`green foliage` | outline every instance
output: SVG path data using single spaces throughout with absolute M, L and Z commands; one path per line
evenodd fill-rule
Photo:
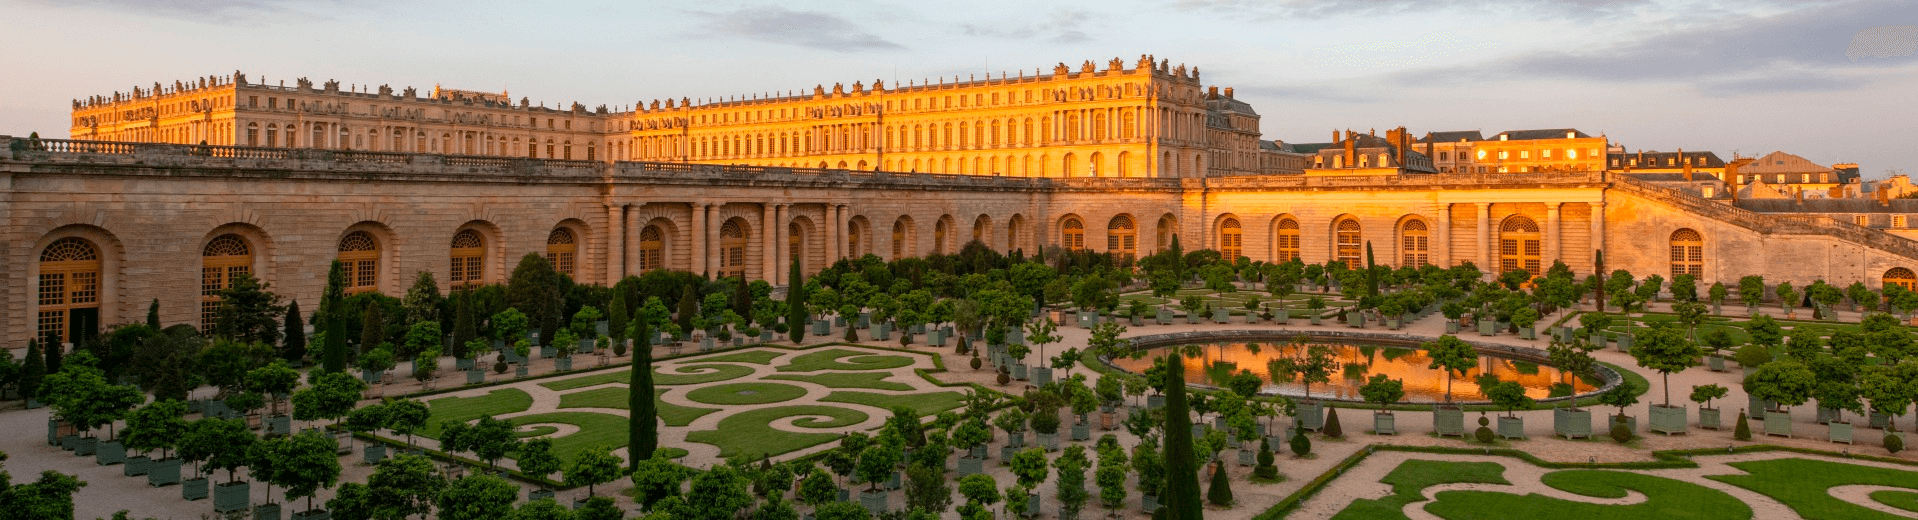
M 1630 353 L 1638 362 L 1639 366 L 1658 371 L 1664 379 L 1665 405 L 1670 406 L 1669 375 L 1696 365 L 1698 358 L 1703 355 L 1702 349 L 1677 328 L 1665 323 L 1661 323 L 1638 335 L 1638 340 L 1632 347 Z
M 123 440 L 124 447 L 141 453 L 153 450 L 162 450 L 161 460 L 167 458 L 165 451 L 176 448 L 186 435 L 190 425 L 183 419 L 187 408 L 185 402 L 174 400 L 166 400 L 153 402 L 136 410 L 127 417 Z
M 1221 463 L 1214 466 L 1207 494 L 1207 501 L 1216 507 L 1230 507 L 1235 501 L 1224 465 Z
M 1173 520 L 1199 520 L 1204 517 L 1198 486 L 1198 466 L 1192 450 L 1193 446 L 1190 430 L 1190 420 L 1184 378 L 1184 363 L 1182 354 L 1173 353 L 1166 356 L 1166 422 L 1164 427 L 1165 447 L 1165 468 L 1167 483 L 1163 502 L 1168 510 L 1167 517 Z M 1142 479 L 1145 472 L 1140 471 Z
M 1495 405 L 1506 408 L 1509 416 L 1515 416 L 1514 410 L 1521 408 L 1530 408 L 1533 404 L 1533 399 L 1527 395 L 1524 387 L 1516 381 L 1502 381 L 1484 390 L 1485 394 Z
M 1689 398 L 1693 401 L 1700 404 L 1709 409 L 1711 400 L 1725 397 L 1728 393 L 1728 389 L 1717 384 L 1710 384 L 1706 385 L 1698 385 L 1694 386 Z
M 1630 441 L 1634 436 L 1632 431 L 1621 419 L 1612 421 L 1609 430 L 1609 435 L 1614 441 L 1622 444 Z
M 308 500 L 308 510 L 312 509 L 311 501 L 320 489 L 331 488 L 337 481 L 342 470 L 336 453 L 338 445 L 333 436 L 317 431 L 309 431 L 266 444 L 274 449 L 268 456 L 273 459 L 263 477 L 255 467 L 254 475 L 261 480 L 284 487 L 289 500 L 303 498 Z
M 1323 435 L 1333 438 L 1339 438 L 1343 437 L 1342 429 L 1336 407 L 1326 407 L 1326 417 L 1320 432 Z
M 1794 406 L 1804 404 L 1813 393 L 1817 381 L 1814 373 L 1802 363 L 1790 360 L 1780 360 L 1767 363 L 1759 367 L 1744 380 L 1743 387 L 1748 394 L 1762 400 L 1775 402 L 1783 405 Z
M 436 517 L 442 520 L 491 520 L 505 517 L 511 513 L 520 490 L 517 486 L 501 478 L 489 475 L 472 475 L 450 481 L 437 497 L 438 512 Z
M 913 464 L 906 470 L 906 503 L 911 508 L 941 514 L 947 511 L 951 505 L 952 486 L 947 482 L 944 470 L 935 466 L 923 464 Z
M 584 485 L 589 488 L 589 496 L 595 496 L 595 485 L 612 482 L 620 476 L 623 460 L 612 452 L 612 447 L 598 444 L 579 453 L 572 466 L 566 468 L 564 479 L 567 484 L 575 486 Z
M 1288 441 L 1289 447 L 1295 457 L 1303 457 L 1311 453 L 1312 443 L 1310 439 L 1300 430 Z
M 1752 437 L 1752 432 L 1749 423 L 1747 413 L 1742 410 L 1738 415 L 1735 422 L 1734 435 L 1734 439 L 1742 441 L 1750 441 Z
M 1422 345 L 1431 361 L 1427 369 L 1445 368 L 1447 379 L 1446 401 L 1451 402 L 1451 384 L 1455 374 L 1461 374 L 1478 366 L 1476 350 L 1469 344 L 1451 335 L 1443 335 L 1437 340 Z
M 212 334 L 220 337 L 253 343 L 276 344 L 282 337 L 284 325 L 282 319 L 286 312 L 286 307 L 280 303 L 282 298 L 270 291 L 270 285 L 260 281 L 248 273 L 239 273 L 231 278 L 228 286 L 218 291 L 219 301 L 214 313 Z
M 684 501 L 669 498 L 666 502 L 673 502 L 672 507 L 666 508 L 676 518 L 733 518 L 753 503 L 753 496 L 747 491 L 748 478 L 731 465 L 720 465 L 694 476 Z
M 631 324 L 635 346 L 634 359 L 630 369 L 628 407 L 630 411 L 628 448 L 634 466 L 628 469 L 637 470 L 637 462 L 654 458 L 658 443 L 657 419 L 658 411 L 654 396 L 655 386 L 652 363 L 651 324 L 656 317 L 650 315 L 651 311 L 642 310 L 640 319 Z
M 1362 397 L 1368 402 L 1375 402 L 1381 404 L 1381 411 L 1387 406 L 1403 399 L 1405 394 L 1402 380 L 1391 379 L 1385 374 L 1375 374 L 1359 389 Z
M 1890 453 L 1895 454 L 1903 450 L 1904 446 L 1904 442 L 1903 437 L 1894 434 L 1888 433 L 1884 436 L 1882 443 L 1885 449 Z
M 234 481 L 236 469 L 246 465 L 248 448 L 258 439 L 243 419 L 230 419 L 202 418 L 191 423 L 186 433 L 181 437 L 177 447 L 183 460 L 196 462 L 205 461 L 205 465 L 195 472 L 203 475 L 206 469 L 225 470 L 229 473 L 229 482 Z

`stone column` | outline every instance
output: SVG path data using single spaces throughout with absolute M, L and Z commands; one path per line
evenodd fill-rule
M 605 235 L 608 239 L 606 249 L 605 285 L 609 287 L 618 282 L 625 274 L 625 254 L 628 230 L 623 205 L 614 203 L 607 205 L 607 222 Z
M 707 207 L 704 218 L 705 246 L 704 255 L 708 258 L 706 269 L 708 275 L 717 277 L 717 272 L 723 263 L 718 257 L 720 246 L 720 224 L 719 219 L 724 203 L 713 203 Z
M 1591 228 L 1590 249 L 1594 254 L 1605 249 L 1606 245 L 1605 234 L 1605 217 L 1604 213 L 1605 201 L 1590 202 L 1591 212 Z M 1620 265 L 1615 263 L 1612 265 Z
M 843 241 L 840 237 L 842 232 L 838 225 L 839 220 L 837 216 L 838 212 L 837 206 L 829 203 L 824 205 L 823 214 L 823 219 L 819 224 L 822 228 L 825 243 L 823 247 L 825 262 L 829 264 L 841 256 L 841 252 L 844 248 Z
M 639 243 L 638 239 L 643 230 L 639 217 L 641 205 L 629 205 L 625 215 L 626 220 L 625 233 L 625 246 L 623 252 L 628 275 L 639 275 Z
M 1449 267 L 1453 265 L 1453 248 L 1451 228 L 1451 212 L 1449 203 L 1441 203 L 1436 206 L 1435 214 L 1437 218 L 1437 223 L 1434 235 L 1436 245 L 1435 256 L 1435 264 L 1442 267 Z
M 691 203 L 690 229 L 689 236 L 690 247 L 688 251 L 689 257 L 689 269 L 696 274 L 708 273 L 708 264 L 706 224 L 706 214 L 710 204 L 702 201 Z
M 784 227 L 777 224 L 776 209 L 773 204 L 762 204 L 762 230 L 760 234 L 762 243 L 761 279 L 766 281 L 770 284 L 775 284 L 779 273 L 776 268 L 776 262 L 778 255 L 776 238 Z
M 1546 259 L 1557 260 L 1562 260 L 1562 254 L 1563 250 L 1561 241 L 1560 218 L 1560 202 L 1550 202 L 1546 204 L 1547 210 L 1547 220 L 1545 234 Z M 1547 269 L 1552 264 L 1543 262 Z M 1536 277 L 1543 273 L 1535 273 Z
M 845 243 L 845 237 L 849 234 L 851 213 L 848 204 L 834 204 L 833 225 L 838 231 L 840 243 L 835 246 L 839 252 L 838 258 L 848 259 L 857 257 L 858 253 L 854 251 L 850 251 Z M 874 238 L 870 236 L 863 237 L 867 244 L 871 244 Z
M 1490 250 L 1490 203 L 1476 203 L 1477 215 L 1477 241 L 1479 261 L 1479 267 L 1481 272 L 1497 276 L 1497 270 L 1494 266 L 1494 260 L 1497 256 Z
M 773 241 L 772 249 L 774 257 L 773 266 L 774 272 L 769 274 L 766 278 L 770 284 L 777 286 L 789 283 L 787 275 L 791 267 L 791 259 L 789 225 L 791 218 L 789 214 L 789 206 L 784 204 L 774 205 L 774 222 L 772 231 Z

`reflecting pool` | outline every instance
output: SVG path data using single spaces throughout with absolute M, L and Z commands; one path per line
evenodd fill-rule
M 1316 344 L 1331 347 L 1333 363 L 1330 382 L 1311 384 L 1311 397 L 1361 401 L 1359 389 L 1370 376 L 1380 374 L 1403 381 L 1406 394 L 1405 402 L 1443 402 L 1448 381 L 1442 369 L 1428 368 L 1430 360 L 1424 351 L 1413 348 L 1325 343 L 1218 342 L 1201 344 L 1203 355 L 1185 360 L 1187 382 L 1223 387 L 1228 379 L 1242 370 L 1249 370 L 1267 383 L 1261 392 L 1304 397 L 1307 386 L 1282 374 L 1276 382 L 1272 375 L 1279 359 L 1304 357 L 1308 346 Z M 1596 390 L 1597 386 L 1551 366 L 1481 354 L 1478 367 L 1452 380 L 1451 388 L 1454 401 L 1485 401 L 1476 379 L 1488 372 L 1503 381 L 1517 381 L 1526 388 L 1527 394 L 1535 399 L 1584 393 Z M 1131 372 L 1142 373 L 1170 347 L 1150 349 L 1150 355 L 1141 359 L 1122 358 L 1113 360 L 1114 365 Z

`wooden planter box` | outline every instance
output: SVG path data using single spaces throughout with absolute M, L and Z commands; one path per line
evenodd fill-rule
M 123 465 L 123 475 L 128 477 L 145 476 L 150 470 L 152 466 L 152 462 L 150 458 L 146 456 L 135 456 L 127 459 Z
M 1070 430 L 1071 440 L 1076 441 L 1083 441 L 1091 439 L 1091 424 L 1083 421 L 1072 425 Z
M 1461 325 L 1457 320 L 1448 320 L 1445 324 L 1445 330 L 1447 334 L 1457 334 L 1460 330 Z
M 75 440 L 73 450 L 75 455 L 80 456 L 93 456 L 99 445 L 99 439 L 95 437 L 80 437 Z
M 282 520 L 282 506 L 277 503 L 268 503 L 259 505 L 254 507 L 253 520 Z
M 1395 416 L 1390 412 L 1374 412 L 1374 429 L 1373 433 L 1376 435 L 1396 435 L 1395 420 Z
M 1165 406 L 1166 397 L 1161 394 L 1153 394 L 1147 396 L 1147 404 L 1148 408 L 1160 408 Z
M 1687 433 L 1688 423 L 1688 410 L 1682 406 L 1651 405 L 1649 409 L 1649 423 L 1648 431 L 1662 433 L 1668 435 Z
M 1256 453 L 1250 450 L 1240 449 L 1237 452 L 1238 465 L 1247 467 L 1255 465 L 1256 457 Z
M 1033 384 L 1042 386 L 1049 384 L 1053 381 L 1052 368 L 1043 366 L 1036 366 L 1028 368 L 1028 374 Z
M 1836 443 L 1853 444 L 1853 425 L 1845 422 L 1834 422 L 1827 423 L 1829 430 L 1829 441 Z
M 1321 429 L 1324 421 L 1324 408 L 1321 402 L 1311 401 L 1313 402 L 1299 402 L 1296 406 L 1296 422 L 1299 428 L 1312 431 L 1317 431 Z
M 1363 329 L 1366 325 L 1366 320 L 1363 314 L 1355 311 L 1345 313 L 1346 322 L 1349 327 Z
M 369 442 L 362 448 L 363 460 L 365 464 L 372 465 L 377 464 L 386 457 L 387 448 L 384 444 L 380 444 L 375 442 Z
M 555 371 L 559 371 L 561 372 L 573 370 L 573 358 L 569 357 L 563 357 L 554 359 Z
M 1788 437 L 1792 437 L 1792 430 L 1790 413 L 1786 412 L 1766 410 L 1763 417 L 1765 435 L 1778 435 Z
M 1497 432 L 1500 437 L 1506 439 L 1525 439 L 1524 426 L 1524 421 L 1522 417 L 1510 417 L 1502 416 L 1497 418 Z
M 236 481 L 214 485 L 214 511 L 221 513 L 226 513 L 246 510 L 250 505 L 250 483 L 245 481 Z
M 118 441 L 107 441 L 99 444 L 96 450 L 96 464 L 104 466 L 124 463 L 127 459 L 127 454 L 124 445 Z
M 967 456 L 958 458 L 957 471 L 962 476 L 983 473 L 983 459 L 975 457 Z
M 811 334 L 815 336 L 825 336 L 830 335 L 830 322 L 823 320 L 813 320 L 811 330 L 812 328 Z
M 1720 410 L 1715 408 L 1700 408 L 1699 421 L 1698 426 L 1702 429 L 1720 430 L 1722 422 Z
M 209 496 L 210 483 L 209 479 L 205 477 L 189 479 L 182 481 L 182 500 L 193 501 L 205 499 Z
M 1707 357 L 1708 370 L 1715 372 L 1725 372 L 1726 370 L 1724 357 L 1712 355 Z
M 1463 414 L 1463 410 L 1459 408 L 1437 408 L 1433 409 L 1435 430 L 1439 436 L 1464 436 L 1465 432 Z
M 1621 334 L 1617 337 L 1616 348 L 1619 352 L 1628 352 L 1635 342 L 1634 336 L 1627 334 Z
M 1592 438 L 1592 414 L 1590 410 L 1565 408 L 1554 408 L 1554 431 L 1556 435 L 1569 439 L 1576 438 Z
M 466 383 L 470 385 L 483 384 L 485 379 L 485 370 L 468 370 L 465 372 L 466 376 Z
M 1536 340 L 1537 336 L 1535 328 L 1531 327 L 1523 327 L 1519 328 L 1520 339 L 1531 340 Z
M 181 469 L 184 461 L 176 457 L 162 460 L 154 461 L 147 475 L 149 485 L 153 487 L 160 487 L 177 484 L 181 481 Z
M 1057 433 L 1037 433 L 1036 436 L 1039 444 L 1047 452 L 1057 451 L 1059 447 L 1058 437 Z
M 1309 317 L 1310 324 L 1316 326 L 1321 325 L 1322 321 L 1322 317 L 1316 313 L 1318 312 L 1313 310 L 1313 314 Z
M 1172 324 L 1174 318 L 1174 314 L 1170 309 L 1160 308 L 1156 312 L 1155 319 L 1159 325 L 1168 325 Z
M 1215 309 L 1213 314 L 1212 319 L 1216 324 L 1229 324 L 1231 316 L 1229 310 L 1221 309 Z
M 330 520 L 330 512 L 322 509 L 299 512 L 292 513 L 291 520 Z
M 1481 336 L 1494 336 L 1496 333 L 1496 323 L 1490 320 L 1486 320 L 1480 319 L 1477 324 L 1478 331 Z
M 270 436 L 283 435 L 287 435 L 291 433 L 291 417 L 286 415 L 274 415 L 266 418 L 264 423 L 265 427 L 265 435 Z

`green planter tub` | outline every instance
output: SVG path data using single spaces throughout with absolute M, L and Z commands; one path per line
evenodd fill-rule
M 860 504 L 868 510 L 871 514 L 877 515 L 885 512 L 888 508 L 888 493 L 884 491 L 880 491 L 862 490 L 859 495 Z
M 1569 439 L 1578 438 L 1592 438 L 1592 412 L 1586 409 L 1554 408 L 1554 431 L 1556 435 Z
M 1477 326 L 1480 336 L 1494 336 L 1496 333 L 1496 323 L 1492 321 L 1482 319 L 1477 321 Z
M 182 480 L 182 499 L 189 501 L 193 501 L 202 500 L 208 498 L 210 487 L 210 480 L 204 476 L 200 478 Z
M 1433 408 L 1434 424 L 1437 434 L 1441 436 L 1461 436 L 1465 434 L 1463 414 L 1463 409 L 1455 408 Z
M 95 452 L 96 464 L 104 466 L 124 463 L 127 459 L 127 454 L 124 445 L 118 441 L 106 441 L 99 444 Z
M 1720 430 L 1722 425 L 1720 410 L 1715 408 L 1701 408 L 1699 414 L 1699 419 L 1698 426 L 1702 429 Z
M 387 448 L 384 444 L 380 444 L 376 442 L 368 442 L 362 449 L 364 463 L 370 465 L 377 464 L 386 457 L 387 452 Z
M 178 457 L 154 461 L 147 475 L 149 485 L 153 487 L 160 487 L 177 484 L 181 481 L 181 470 L 183 463 L 182 459 Z
M 1828 423 L 1829 433 L 1829 441 L 1836 443 L 1853 444 L 1853 425 L 1846 422 L 1833 421 Z
M 1688 410 L 1682 406 L 1651 405 L 1649 409 L 1649 431 L 1670 435 L 1687 433 L 1688 423 Z
M 1296 422 L 1299 428 L 1316 432 L 1322 428 L 1324 419 L 1324 405 L 1316 401 L 1310 402 L 1301 402 L 1296 405 Z
M 317 509 L 300 512 L 296 512 L 291 515 L 291 520 L 331 520 L 330 511 L 322 509 Z
M 1396 435 L 1395 420 L 1395 416 L 1390 412 L 1374 412 L 1374 435 Z
M 1521 417 L 1514 417 L 1502 416 L 1497 418 L 1497 433 L 1501 438 L 1508 439 L 1525 439 L 1524 424 L 1524 419 Z
M 1791 416 L 1788 412 L 1766 410 L 1763 417 L 1765 434 L 1784 436 L 1788 438 L 1792 437 L 1792 431 Z
M 152 460 L 148 457 L 143 455 L 139 456 L 130 457 L 123 463 L 123 475 L 128 477 L 145 476 L 150 470 L 152 466 Z
M 255 506 L 253 510 L 253 520 L 283 520 L 281 504 L 275 503 L 268 503 Z
M 245 510 L 250 506 L 250 483 L 245 480 L 214 485 L 214 511 L 221 513 L 226 513 Z

